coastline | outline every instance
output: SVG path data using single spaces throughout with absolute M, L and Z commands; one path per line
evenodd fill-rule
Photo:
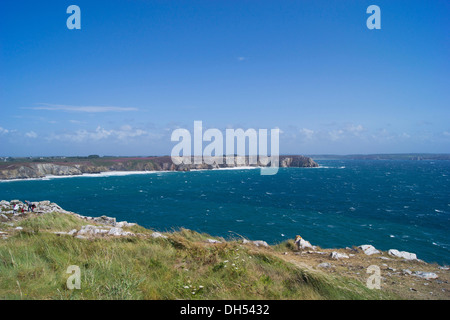
M 106 172 L 94 173 L 86 173 L 70 175 L 49 175 L 44 177 L 36 178 L 12 179 L 4 180 L 0 180 L 0 183 L 5 182 L 31 181 L 45 181 L 54 179 L 75 178 L 91 178 L 106 177 L 119 176 L 136 175 L 140 175 L 160 173 L 164 173 L 175 172 L 173 171 L 104 171 Z
M 56 161 L 53 159 L 44 159 L 38 162 L 28 159 L 23 159 L 15 160 L 10 162 L 0 163 L 0 181 L 9 180 L 17 180 L 35 178 L 43 178 L 50 179 L 56 176 L 80 176 L 85 174 L 124 175 L 128 172 L 131 174 L 142 174 L 156 172 L 205 170 L 226 169 L 266 168 L 270 166 L 259 163 L 253 164 L 249 164 L 249 157 L 234 157 L 234 164 L 225 163 L 225 159 L 222 164 L 207 164 L 207 162 L 186 164 L 174 164 L 170 156 L 163 156 L 162 157 L 140 158 L 84 158 L 80 159 L 76 158 L 60 159 Z M 297 155 L 292 156 L 279 156 L 279 167 L 318 167 L 318 164 L 308 157 Z
M 181 172 L 181 171 L 165 170 L 155 170 L 151 171 L 106 171 L 98 173 L 86 173 L 70 175 L 48 175 L 44 177 L 36 178 L 11 179 L 3 180 L 0 179 L 0 183 L 5 182 L 31 181 L 45 181 L 54 179 L 58 179 L 84 177 L 90 178 L 109 177 L 119 176 L 138 175 L 154 174 L 163 173 L 170 173 Z M 243 170 L 260 169 L 265 167 L 256 167 L 245 166 L 241 167 L 220 168 L 204 169 L 192 169 L 188 171 L 183 171 L 184 172 L 196 172 L 200 171 L 223 170 Z

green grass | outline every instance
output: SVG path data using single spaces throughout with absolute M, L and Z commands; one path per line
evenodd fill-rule
M 19 225 L 25 229 L 6 240 L 0 240 L 0 299 L 388 299 L 393 298 L 378 290 L 369 290 L 360 282 L 346 278 L 302 269 L 275 256 L 273 249 L 263 249 L 244 246 L 234 240 L 212 245 L 205 242 L 210 236 L 183 229 L 167 234 L 168 238 L 102 238 L 93 240 L 79 239 L 68 236 L 59 236 L 45 231 L 68 231 L 86 222 L 69 215 L 54 213 L 24 220 Z M 69 290 L 65 284 L 69 275 L 65 272 L 70 265 L 78 265 L 81 271 L 81 289 Z M 146 233 L 152 233 L 148 230 L 138 226 L 131 228 Z
M 37 216 L 33 216 L 29 218 L 20 221 L 17 225 L 25 229 L 36 231 L 69 231 L 75 228 L 78 228 L 83 225 L 90 224 L 86 221 L 84 221 L 72 215 L 59 213 L 48 213 L 46 214 Z

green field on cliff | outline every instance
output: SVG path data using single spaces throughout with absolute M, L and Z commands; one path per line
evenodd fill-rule
M 55 231 L 68 231 L 87 223 L 73 216 L 59 213 L 50 213 L 44 215 L 31 217 L 18 222 L 20 231 L 11 232 L 9 238 L 0 240 L 0 299 L 163 299 L 167 300 L 184 299 L 395 299 L 395 295 L 382 290 L 370 290 L 361 281 L 335 274 L 328 274 L 293 264 L 280 258 L 281 251 L 293 249 L 289 242 L 276 247 L 264 248 L 244 245 L 236 239 L 212 244 L 207 241 L 211 236 L 184 229 L 165 234 L 167 238 L 153 238 L 149 236 L 154 231 L 137 226 L 129 228 L 138 237 L 79 239 L 71 236 L 54 234 Z M 81 289 L 67 289 L 68 268 L 72 265 L 79 266 L 81 273 Z M 8 225 L 0 224 L 0 229 L 7 230 Z

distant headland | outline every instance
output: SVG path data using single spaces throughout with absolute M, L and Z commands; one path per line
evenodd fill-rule
M 174 164 L 170 156 L 130 157 L 119 157 L 91 155 L 86 157 L 50 157 L 28 158 L 4 158 L 0 163 L 0 180 L 29 179 L 43 178 L 47 176 L 70 176 L 100 173 L 126 171 L 142 172 L 149 171 L 185 171 L 205 169 L 235 168 L 242 167 L 266 167 L 259 162 L 256 164 L 249 164 L 248 157 L 243 157 L 239 162 L 239 157 L 235 157 L 234 164 L 230 164 L 223 160 L 223 164 L 208 164 L 204 163 L 198 164 Z M 318 167 L 319 165 L 309 157 L 298 155 L 285 155 L 279 157 L 279 167 Z

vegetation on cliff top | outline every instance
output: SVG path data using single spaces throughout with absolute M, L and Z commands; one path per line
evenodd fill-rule
M 73 216 L 59 213 L 51 213 L 19 221 L 17 225 L 24 229 L 14 232 L 8 239 L 0 240 L 0 299 L 7 299 L 384 299 L 394 297 L 382 291 L 367 289 L 364 284 L 356 280 L 301 268 L 278 257 L 277 250 L 243 245 L 235 240 L 211 244 L 206 241 L 210 236 L 183 229 L 167 234 L 167 238 L 146 237 L 153 232 L 136 225 L 129 229 L 141 236 L 135 237 L 80 239 L 69 236 L 60 236 L 51 232 L 74 229 L 87 222 Z M 69 265 L 78 265 L 81 270 L 81 290 L 69 290 L 66 286 L 68 275 L 66 271 Z M 3 230 L 8 226 L 2 225 Z
M 211 236 L 184 229 L 165 234 L 166 237 L 152 238 L 153 231 L 137 225 L 126 229 L 138 235 L 134 237 L 98 237 L 82 239 L 66 235 L 59 235 L 52 233 L 58 231 L 69 231 L 74 228 L 79 228 L 89 222 L 75 216 L 61 213 L 49 213 L 42 215 L 28 214 L 28 217 L 16 221 L 14 225 L 0 223 L 0 230 L 7 232 L 9 237 L 0 240 L 0 299 L 390 299 L 405 298 L 404 291 L 368 289 L 361 278 L 347 275 L 342 264 L 338 263 L 330 270 L 323 271 L 315 267 L 318 262 L 309 255 L 297 255 L 291 240 L 274 247 L 258 247 L 233 239 L 211 243 Z M 69 290 L 65 284 L 69 276 L 66 272 L 69 265 L 78 265 L 81 271 L 81 289 Z M 357 271 L 366 279 L 365 271 L 362 267 Z

